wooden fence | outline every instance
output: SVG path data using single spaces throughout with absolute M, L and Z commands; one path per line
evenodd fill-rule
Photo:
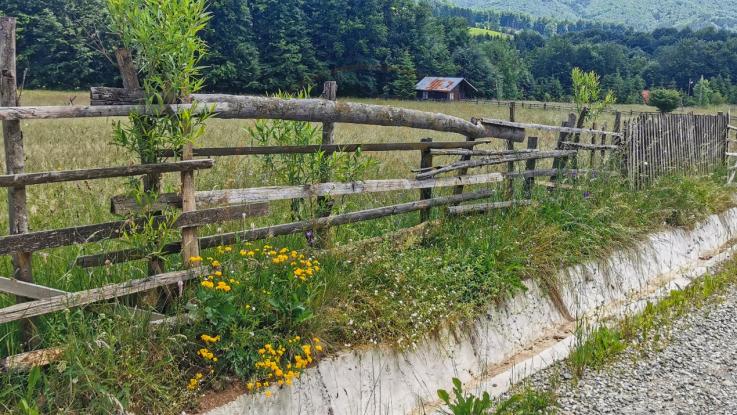
M 727 147 L 729 115 L 721 113 L 715 116 L 687 114 L 643 114 L 625 122 L 624 130 L 626 138 L 623 165 L 630 182 L 637 186 L 647 184 L 661 176 L 679 172 L 693 172 L 701 174 L 709 173 L 716 168 L 724 165 Z
M 30 231 L 25 187 L 60 182 L 138 176 L 152 189 L 161 174 L 179 173 L 181 185 L 177 193 L 160 194 L 152 207 L 154 211 L 172 207 L 181 211 L 174 225 L 181 230 L 182 240 L 163 247 L 163 255 L 181 253 L 184 265 L 201 249 L 311 231 L 317 233 L 328 228 L 418 211 L 420 222 L 429 220 L 432 209 L 443 207 L 451 215 L 464 215 L 528 204 L 536 178 L 545 177 L 545 186 L 562 187 L 561 176 L 577 176 L 596 168 L 612 168 L 610 155 L 621 150 L 624 142 L 628 149 L 647 149 L 636 153 L 637 157 L 657 156 L 656 147 L 639 145 L 645 135 L 630 137 L 620 132 L 621 117 L 618 113 L 612 129 L 583 128 L 583 121 L 572 115 L 560 126 L 517 123 L 514 103 L 509 104 L 510 120 L 482 119 L 466 120 L 456 117 L 401 108 L 336 101 L 337 84 L 328 82 L 320 99 L 285 99 L 224 95 L 195 95 L 192 99 L 207 104 L 217 117 L 228 119 L 277 119 L 323 123 L 322 144 L 301 146 L 202 148 L 185 147 L 177 151 L 161 152 L 160 156 L 181 159 L 172 162 L 53 172 L 25 172 L 21 120 L 126 116 L 133 112 L 144 113 L 153 109 L 142 106 L 136 71 L 130 69 L 130 56 L 122 49 L 116 54 L 124 81 L 124 88 L 92 88 L 92 106 L 19 107 L 16 96 L 14 23 L 13 18 L 0 18 L 0 120 L 3 124 L 7 174 L 0 177 L 0 186 L 8 189 L 10 235 L 0 237 L 0 255 L 12 255 L 14 274 L 0 280 L 0 291 L 17 296 L 17 304 L 0 310 L 0 324 L 139 293 L 200 277 L 204 269 L 196 267 L 168 272 L 154 259 L 149 259 L 149 277 L 72 293 L 34 284 L 30 258 L 36 251 L 116 239 L 137 228 L 143 220 L 164 221 L 164 216 L 142 217 L 135 199 L 111 194 L 111 212 L 121 216 L 121 220 L 66 228 Z M 341 183 L 331 181 L 327 174 L 318 183 L 222 190 L 196 191 L 194 171 L 211 169 L 220 157 L 351 152 L 415 152 L 419 158 L 414 177 Z M 306 198 L 327 199 L 335 196 L 400 191 L 418 191 L 417 201 L 345 213 L 320 212 L 314 219 L 211 235 L 198 235 L 198 227 L 268 214 L 271 202 Z M 459 135 L 464 141 L 435 141 L 353 144 L 334 144 L 333 130 L 336 123 L 404 127 Z M 146 259 L 151 253 L 136 248 L 77 257 L 75 267 L 93 267 Z M 537 137 L 526 135 L 529 130 L 558 132 L 555 149 L 540 150 Z M 462 202 L 483 201 L 499 193 L 489 186 L 504 182 L 508 201 L 467 205 Z M 514 198 L 512 180 L 523 180 L 524 197 Z M 639 158 L 627 156 L 637 175 L 645 174 Z M 487 150 L 478 146 L 502 140 L 505 150 Z M 711 161 L 717 150 L 710 145 L 693 147 L 695 151 L 706 148 Z M 497 172 L 473 172 L 477 167 L 500 166 Z M 625 124 L 629 135 L 640 129 L 636 121 Z M 432 191 L 443 188 L 453 189 L 450 195 L 438 196 Z M 707 123 L 687 137 L 696 142 Z M 165 315 L 154 313 L 151 318 L 157 322 L 170 321 Z M 439 164 L 440 157 L 457 156 L 457 161 Z M 552 160 L 552 168 L 539 168 L 539 160 Z M 186 105 L 168 105 L 165 112 L 175 112 Z M 588 170 L 579 169 L 588 156 Z M 483 188 L 466 192 L 468 185 Z M 523 143 L 525 148 L 515 148 L 516 143 Z
M 164 247 L 163 254 L 181 253 L 184 265 L 201 249 L 310 231 L 317 232 L 331 227 L 419 211 L 421 221 L 428 221 L 432 208 L 447 207 L 450 214 L 468 214 L 526 204 L 536 177 L 558 178 L 562 175 L 577 175 L 582 172 L 571 169 L 562 161 L 586 151 L 593 153 L 616 149 L 611 144 L 579 143 L 582 133 L 621 140 L 621 133 L 602 130 L 577 128 L 575 120 L 560 127 L 514 123 L 514 106 L 510 106 L 510 121 L 483 119 L 464 120 L 453 116 L 384 106 L 335 101 L 336 84 L 327 82 L 322 99 L 284 99 L 222 95 L 197 95 L 192 98 L 213 110 L 216 117 L 230 119 L 278 119 L 323 123 L 323 139 L 321 145 L 267 147 L 199 148 L 185 147 L 178 151 L 160 153 L 165 157 L 177 157 L 179 161 L 67 171 L 26 172 L 21 122 L 48 119 L 126 116 L 132 112 L 145 113 L 153 109 L 140 104 L 139 83 L 130 67 L 130 56 L 122 50 L 116 53 L 126 88 L 92 88 L 92 106 L 34 107 L 18 106 L 16 87 L 15 48 L 15 21 L 4 16 L 0 21 L 0 68 L 2 75 L 0 113 L 6 146 L 7 174 L 0 177 L 0 186 L 8 189 L 10 234 L 0 237 L 0 255 L 12 255 L 14 272 L 9 278 L 0 277 L 0 291 L 17 296 L 17 304 L 0 310 L 0 324 L 112 299 L 190 280 L 202 274 L 203 269 L 195 267 L 169 272 L 154 258 L 149 259 L 149 277 L 72 293 L 34 284 L 31 259 L 34 252 L 119 238 L 146 220 L 165 221 L 164 216 L 144 217 L 139 214 L 137 202 L 127 197 L 111 195 L 112 212 L 122 216 L 121 220 L 66 228 L 30 231 L 25 187 L 53 183 L 117 177 L 143 176 L 143 183 L 153 188 L 162 174 L 179 173 L 181 185 L 178 193 L 161 194 L 155 202 L 153 210 L 171 207 L 181 210 L 174 226 L 181 230 L 182 240 Z M 322 178 L 322 183 L 207 191 L 196 191 L 194 171 L 210 169 L 219 157 L 258 155 L 354 152 L 360 150 L 366 152 L 418 152 L 418 167 L 415 177 L 342 183 L 330 182 L 328 175 Z M 269 214 L 269 204 L 275 201 L 394 191 L 417 190 L 420 200 L 341 214 L 323 212 L 314 219 L 200 237 L 197 227 Z M 332 131 L 336 123 L 404 127 L 461 135 L 465 140 L 436 142 L 429 138 L 418 142 L 351 144 L 333 144 Z M 75 266 L 94 267 L 148 258 L 150 253 L 139 248 L 78 257 Z M 525 197 L 501 202 L 467 206 L 461 203 L 486 199 L 498 194 L 489 184 L 524 180 Z M 537 138 L 525 135 L 527 129 L 560 131 L 560 139 L 555 150 L 540 151 Z M 507 143 L 505 151 L 480 150 L 478 146 L 500 140 Z M 471 168 L 507 165 L 507 171 L 470 173 Z M 554 158 L 557 169 L 536 169 L 536 161 Z M 436 165 L 439 156 L 457 156 L 459 161 Z M 452 194 L 444 196 L 433 195 L 433 189 L 452 188 Z M 165 113 L 175 112 L 187 105 L 167 105 Z M 154 312 L 153 321 L 168 321 L 166 316 Z M 480 186 L 484 189 L 465 192 L 466 186 Z M 525 143 L 527 148 L 515 150 L 515 143 Z

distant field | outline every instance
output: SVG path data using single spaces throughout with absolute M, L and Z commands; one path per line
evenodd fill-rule
M 474 37 L 479 36 L 488 36 L 500 38 L 512 38 L 512 36 L 508 34 L 497 31 L 492 30 L 483 28 L 471 27 L 473 28 L 469 28 L 469 34 Z

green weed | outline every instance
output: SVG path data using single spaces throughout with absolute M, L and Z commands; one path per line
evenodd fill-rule
M 437 393 L 440 399 L 444 402 L 448 409 L 447 414 L 458 415 L 481 415 L 486 414 L 493 404 L 487 391 L 480 398 L 471 394 L 464 393 L 461 381 L 457 378 L 452 379 L 454 387 L 452 391 L 453 397 L 445 390 L 438 390 Z
M 598 370 L 619 355 L 627 347 L 620 331 L 603 326 L 587 334 L 586 340 L 571 353 L 568 361 L 573 370 L 576 377 L 581 377 L 586 369 Z
M 497 405 L 493 413 L 495 415 L 520 415 L 543 414 L 552 414 L 556 413 L 555 404 L 556 406 L 556 396 L 551 392 L 542 392 L 530 387 L 528 387 L 514 394 Z

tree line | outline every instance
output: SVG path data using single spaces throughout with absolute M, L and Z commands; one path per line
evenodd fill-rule
M 463 76 L 478 88 L 480 97 L 506 99 L 569 100 L 572 93 L 571 71 L 575 67 L 600 74 L 603 88 L 614 91 L 620 103 L 641 102 L 642 89 L 664 87 L 679 89 L 685 95 L 702 104 L 707 96 L 709 103 L 737 102 L 737 33 L 721 30 L 659 29 L 650 33 L 639 32 L 616 25 L 559 23 L 491 12 L 476 12 L 419 0 L 209 0 L 212 21 L 203 36 L 210 48 L 206 62 L 207 90 L 236 93 L 274 93 L 278 91 L 294 91 L 329 80 L 338 80 L 342 96 L 373 97 L 381 96 L 407 98 L 414 96 L 413 85 L 424 76 Z M 119 42 L 109 31 L 102 0 L 6 0 L 0 7 L 0 13 L 19 17 L 19 73 L 28 68 L 26 87 L 61 89 L 118 84 L 116 69 L 109 56 Z M 509 38 L 469 35 L 469 27 L 500 29 L 514 34 Z

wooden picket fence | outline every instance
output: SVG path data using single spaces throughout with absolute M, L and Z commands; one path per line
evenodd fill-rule
M 645 185 L 662 176 L 680 172 L 706 174 L 724 165 L 727 152 L 727 140 L 730 115 L 721 113 L 715 116 L 707 115 L 681 114 L 642 114 L 625 122 L 624 130 L 626 138 L 623 164 L 630 182 L 636 186 Z

